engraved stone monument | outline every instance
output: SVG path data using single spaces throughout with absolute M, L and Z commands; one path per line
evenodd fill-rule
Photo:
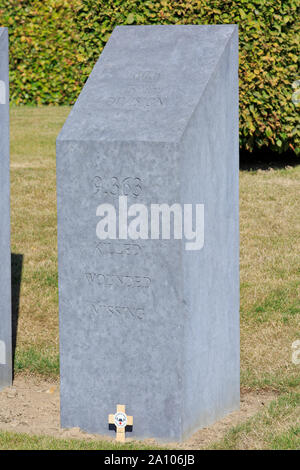
M 11 340 L 12 336 L 11 327 L 11 264 L 10 241 L 10 206 L 9 173 L 9 89 L 8 66 L 8 33 L 7 28 L 0 27 L 0 388 L 11 385 L 12 377 L 12 349 Z
M 120 26 L 114 30 L 57 139 L 57 180 L 61 376 L 61 423 L 63 427 L 79 427 L 86 431 L 111 435 L 106 418 L 121 402 L 133 420 L 131 437 L 182 440 L 199 428 L 206 426 L 239 407 L 239 250 L 238 195 L 238 28 L 234 25 L 196 26 Z

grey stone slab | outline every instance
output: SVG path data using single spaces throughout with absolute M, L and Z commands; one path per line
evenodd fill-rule
M 72 110 L 57 140 L 57 177 L 60 335 L 61 373 L 61 423 L 63 427 L 79 426 L 86 431 L 112 435 L 107 423 L 108 413 L 114 413 L 117 404 L 124 404 L 134 421 L 131 437 L 182 440 L 199 428 L 206 426 L 239 407 L 239 240 L 238 217 L 238 33 L 236 25 L 196 26 L 122 26 L 115 29 Z M 96 235 L 98 205 L 102 203 L 118 204 L 118 195 L 128 195 L 128 204 L 139 203 L 147 205 L 158 203 L 204 204 L 205 240 L 200 251 L 186 251 L 184 240 L 99 240 Z
M 11 264 L 10 241 L 10 201 L 9 168 L 9 90 L 8 67 L 8 33 L 7 28 L 0 28 L 0 389 L 11 384 L 12 376 L 11 313 Z

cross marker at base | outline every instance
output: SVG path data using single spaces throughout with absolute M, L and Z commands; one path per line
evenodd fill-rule
M 110 424 L 114 424 L 116 427 L 116 441 L 121 442 L 125 442 L 125 438 L 126 426 L 132 426 L 133 424 L 133 416 L 127 416 L 125 412 L 125 405 L 119 405 L 118 403 L 117 408 L 117 412 L 114 414 L 109 414 L 108 419 L 108 423 Z

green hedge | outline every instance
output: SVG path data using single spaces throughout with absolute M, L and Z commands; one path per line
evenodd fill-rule
M 242 148 L 250 150 L 266 146 L 280 153 L 289 149 L 299 155 L 299 113 L 291 100 L 292 82 L 298 78 L 299 17 L 298 0 L 223 0 L 183 1 L 161 0 L 157 1 L 121 0 L 0 0 L 0 25 L 10 27 L 10 58 L 11 98 L 14 104 L 73 104 L 114 27 L 119 24 L 199 24 L 238 23 L 240 35 L 240 140 Z

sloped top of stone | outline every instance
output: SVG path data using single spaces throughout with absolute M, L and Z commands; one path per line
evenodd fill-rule
M 237 26 L 231 25 L 151 25 L 147 26 L 119 26 L 115 28 L 70 114 L 57 140 L 92 141 L 130 141 L 175 142 L 179 141 L 223 53 L 227 43 Z

